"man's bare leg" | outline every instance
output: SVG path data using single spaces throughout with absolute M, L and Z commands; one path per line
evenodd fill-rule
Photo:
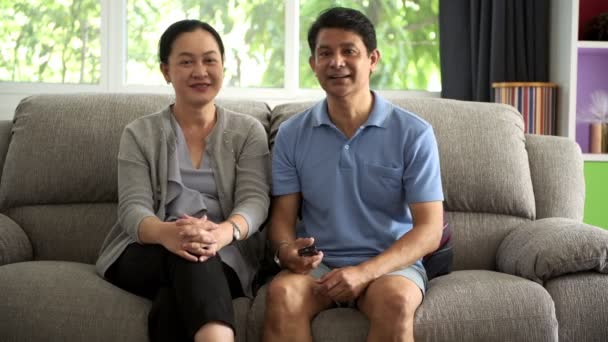
M 415 283 L 403 277 L 394 275 L 387 275 L 379 278 L 372 282 L 358 300 L 358 304 L 360 311 L 366 315 L 370 322 L 370 326 L 367 339 L 368 342 L 385 341 L 397 341 L 414 342 L 413 328 L 414 316 L 416 310 L 421 304 L 423 297 L 421 291 Z
M 266 342 L 277 341 L 298 341 L 307 342 L 312 341 L 311 322 L 315 315 L 321 311 L 331 306 L 333 302 L 327 297 L 315 294 L 313 291 L 315 284 L 315 280 L 311 277 L 307 275 L 295 274 L 288 271 L 283 271 L 272 280 L 267 289 L 266 308 L 264 322 L 263 340 Z

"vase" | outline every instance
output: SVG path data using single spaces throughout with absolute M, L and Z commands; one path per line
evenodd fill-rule
M 608 153 L 608 123 L 592 123 L 590 126 L 590 141 L 589 152 L 598 154 L 603 153 Z
M 608 123 L 605 123 L 601 125 L 602 127 L 602 138 L 601 153 L 608 153 Z

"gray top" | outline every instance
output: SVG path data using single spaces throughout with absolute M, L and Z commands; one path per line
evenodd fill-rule
M 176 151 L 178 162 L 179 171 L 169 173 L 180 177 L 174 179 L 168 178 L 168 189 L 169 197 L 174 199 L 167 203 L 166 213 L 167 217 L 164 221 L 170 221 L 177 220 L 183 213 L 196 217 L 201 217 L 206 214 L 210 220 L 214 222 L 222 222 L 225 218 L 221 210 L 217 192 L 217 187 L 209 160 L 209 154 L 204 150 L 203 157 L 200 169 L 193 168 L 188 148 L 183 131 L 175 119 L 174 115 L 171 115 L 171 124 L 177 139 Z M 175 167 L 171 165 L 168 167 Z
M 198 217 L 205 215 L 212 221 L 217 223 L 225 220 L 218 197 L 217 186 L 211 166 L 210 157 L 206 150 L 203 153 L 203 157 L 200 169 L 193 168 L 186 140 L 181 128 L 173 115 L 171 115 L 172 128 L 177 138 L 176 152 L 178 163 L 169 165 L 170 168 L 179 167 L 179 171 L 169 172 L 168 187 L 168 198 L 174 198 L 166 206 L 166 221 L 176 220 L 183 214 Z M 219 254 L 223 261 L 233 269 L 239 277 L 244 294 L 254 275 L 248 272 L 248 267 L 238 249 L 230 245 L 220 249 Z M 251 221 L 245 213 L 242 214 L 250 227 Z
M 135 242 L 141 243 L 138 236 L 139 223 L 146 217 L 155 216 L 162 220 L 167 217 L 166 204 L 173 200 L 168 190 L 168 180 L 177 178 L 179 171 L 176 150 L 176 137 L 171 125 L 171 109 L 168 107 L 160 112 L 139 118 L 125 127 L 121 138 L 118 157 L 118 221 L 110 231 L 102 245 L 96 267 L 99 274 L 103 276 L 108 267 L 115 261 L 129 244 Z M 228 217 L 235 213 L 251 219 L 246 241 L 240 241 L 227 246 L 239 250 L 238 259 L 246 269 L 239 274 L 246 294 L 251 295 L 251 281 L 259 266 L 258 260 L 260 237 L 252 238 L 266 218 L 270 203 L 269 193 L 270 155 L 265 131 L 261 123 L 255 118 L 216 106 L 217 118 L 216 126 L 206 140 L 207 151 L 211 168 L 214 172 L 218 190 L 218 197 L 223 216 Z

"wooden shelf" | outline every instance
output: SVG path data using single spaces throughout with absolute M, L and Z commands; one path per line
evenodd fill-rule
M 603 49 L 608 49 L 608 41 L 578 41 L 577 43 L 577 47 L 580 48 L 584 48 Z
M 598 161 L 603 162 L 608 161 L 608 154 L 592 154 L 587 153 L 583 154 L 584 161 Z

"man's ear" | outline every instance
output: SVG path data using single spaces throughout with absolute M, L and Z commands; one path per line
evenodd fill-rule
M 311 55 L 309 58 L 309 64 L 313 72 L 315 71 L 315 65 L 316 65 L 314 56 Z
M 374 72 L 381 58 L 381 55 L 379 50 L 378 49 L 374 49 L 370 54 L 370 61 L 371 63 L 370 68 L 371 72 Z
M 160 63 L 159 67 L 167 83 L 170 83 L 170 78 L 168 72 L 169 67 L 168 66 L 166 63 Z

